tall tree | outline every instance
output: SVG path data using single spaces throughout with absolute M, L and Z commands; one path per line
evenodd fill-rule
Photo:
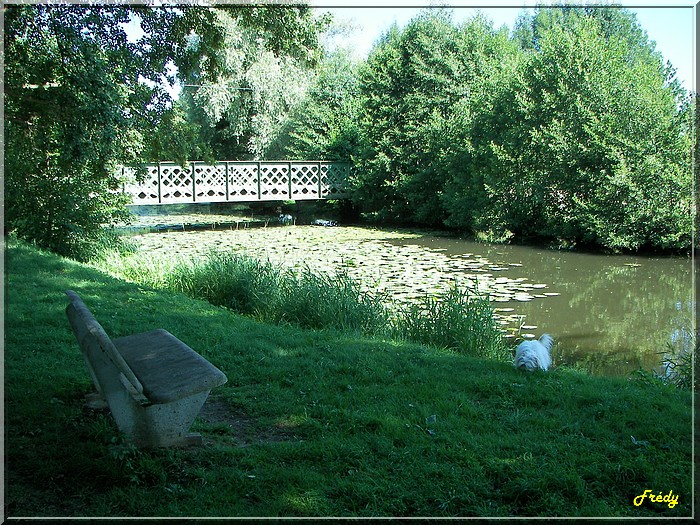
M 486 79 L 503 63 L 508 52 L 508 34 L 494 30 L 491 23 L 482 16 L 475 17 L 458 27 L 452 21 L 450 11 L 427 9 L 402 30 L 394 27 L 374 49 L 362 71 L 360 84 L 363 97 L 363 110 L 361 122 L 365 147 L 359 167 L 357 200 L 364 206 L 392 219 L 438 225 L 446 218 L 443 203 L 445 186 L 449 173 L 446 167 L 455 152 L 469 149 L 469 138 L 463 133 L 478 106 Z
M 494 131 L 474 145 L 487 196 L 480 219 L 472 227 L 483 228 L 488 223 L 501 229 L 501 237 L 509 231 L 521 236 L 557 238 L 568 244 L 595 244 L 617 249 L 689 247 L 690 237 L 691 203 L 689 102 L 649 42 L 644 43 L 634 25 L 628 25 L 629 15 L 604 16 L 599 11 L 566 11 L 558 16 L 550 12 L 538 27 L 535 49 L 523 60 L 509 91 L 503 92 L 493 111 L 482 114 L 480 126 Z M 504 110 L 509 116 L 507 125 L 502 125 Z M 452 223 L 458 223 L 461 217 L 452 215 Z M 549 24 L 555 17 L 561 24 Z
M 190 108 L 190 115 L 195 116 L 202 129 L 201 140 L 208 144 L 215 157 L 235 160 L 243 158 L 262 158 L 288 116 L 304 99 L 313 77 L 313 70 L 322 58 L 319 34 L 328 26 L 330 19 L 324 15 L 316 17 L 308 7 L 293 7 L 272 6 L 258 8 L 234 7 L 218 10 L 218 21 L 223 30 L 225 52 L 220 57 L 220 74 L 215 77 L 205 74 L 185 77 L 185 92 Z
M 358 101 L 357 70 L 358 66 L 345 51 L 336 51 L 325 58 L 319 66 L 304 99 L 289 115 L 265 153 L 267 159 L 294 159 L 349 160 L 358 153 L 359 129 L 357 123 L 359 112 Z
M 120 7 L 90 7 L 59 5 L 16 5 L 5 8 L 5 173 L 6 229 L 59 253 L 75 256 L 86 255 L 85 248 L 100 237 L 103 226 L 125 217 L 125 197 L 119 193 L 118 164 L 139 162 L 143 143 L 143 133 L 153 125 L 167 105 L 169 98 L 160 81 L 168 75 L 167 63 L 172 62 L 185 71 L 194 71 L 203 67 L 214 75 L 217 68 L 216 52 L 222 40 L 210 10 L 143 9 Z M 138 42 L 129 42 L 124 27 L 135 13 L 140 16 L 146 33 Z M 195 30 L 201 43 L 196 50 L 188 43 Z

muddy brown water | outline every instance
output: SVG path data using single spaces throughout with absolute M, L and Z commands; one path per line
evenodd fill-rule
M 646 370 L 657 369 L 664 357 L 689 348 L 691 332 L 694 328 L 693 283 L 693 269 L 690 257 L 653 257 L 593 254 L 555 251 L 530 247 L 480 244 L 438 237 L 425 237 L 413 242 L 451 257 L 459 256 L 465 252 L 476 252 L 501 267 L 517 264 L 501 272 L 504 276 L 525 278 L 530 282 L 545 283 L 550 294 L 527 301 L 510 301 L 505 304 L 523 317 L 524 328 L 519 333 L 530 332 L 538 337 L 545 332 L 551 333 L 557 342 L 552 355 L 556 364 L 576 364 L 596 375 L 625 375 L 641 368 Z
M 307 266 L 316 271 L 346 271 L 361 283 L 365 289 L 386 294 L 399 301 L 410 301 L 429 293 L 443 291 L 455 284 L 473 287 L 489 293 L 499 324 L 513 347 L 518 341 L 550 333 L 554 338 L 553 360 L 555 365 L 576 365 L 596 375 L 626 375 L 638 369 L 660 370 L 664 355 L 686 348 L 694 325 L 692 263 L 690 257 L 654 257 L 607 255 L 555 251 L 531 247 L 483 244 L 429 233 L 350 227 L 291 226 L 281 227 L 154 233 L 135 236 L 135 240 L 149 253 L 166 257 L 203 255 L 212 250 L 244 253 L 285 266 L 299 267 Z

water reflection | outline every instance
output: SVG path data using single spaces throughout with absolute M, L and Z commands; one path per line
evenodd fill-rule
M 535 335 L 550 331 L 557 341 L 553 355 L 556 364 L 575 364 L 595 374 L 622 375 L 640 368 L 659 369 L 663 353 L 669 351 L 668 343 L 678 352 L 689 345 L 693 323 L 692 264 L 689 257 L 647 257 L 603 255 L 554 251 L 518 246 L 493 246 L 437 237 L 425 237 L 409 241 L 454 257 L 466 252 L 478 253 L 493 262 L 504 266 L 515 263 L 523 266 L 509 266 L 508 277 L 526 277 L 530 282 L 546 283 L 550 289 L 561 295 L 537 297 L 528 302 L 511 301 L 505 304 L 523 317 L 526 326 L 536 326 Z

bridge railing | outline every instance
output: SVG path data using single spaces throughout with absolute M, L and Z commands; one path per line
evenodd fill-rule
M 193 161 L 185 168 L 171 161 L 147 165 L 145 178 L 141 181 L 137 180 L 135 168 L 123 167 L 124 192 L 133 195 L 133 205 L 152 204 L 269 201 L 292 200 L 340 199 L 348 197 L 346 189 L 351 167 L 351 163 L 316 161 L 222 161 L 211 164 Z

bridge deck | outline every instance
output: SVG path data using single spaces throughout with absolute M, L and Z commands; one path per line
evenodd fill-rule
M 212 165 L 201 162 L 190 162 L 186 168 L 170 162 L 148 165 L 145 180 L 137 182 L 134 168 L 123 167 L 124 192 L 133 195 L 133 205 L 152 204 L 229 202 L 337 199 L 347 198 L 346 185 L 351 167 L 350 163 L 314 161 L 221 161 Z

